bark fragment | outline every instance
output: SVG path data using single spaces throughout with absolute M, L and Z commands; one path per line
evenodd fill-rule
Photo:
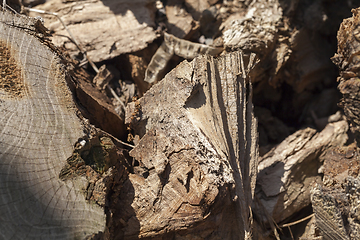
M 192 17 L 187 11 L 184 6 L 183 1 L 179 0 L 169 0 L 166 5 L 165 8 L 167 19 L 167 24 L 168 32 L 173 35 L 177 37 L 182 39 L 184 38 L 188 38 L 191 33 L 198 28 L 198 22 L 194 21 Z
M 70 83 L 72 88 L 76 95 L 76 97 L 79 102 L 79 109 L 86 118 L 90 120 L 90 123 L 103 130 L 111 134 L 119 139 L 126 139 L 126 127 L 124 123 L 124 116 L 119 115 L 116 111 L 114 105 L 112 105 L 110 98 L 106 95 L 105 91 L 101 91 L 100 89 L 96 87 L 90 82 L 93 77 L 83 69 L 75 66 L 69 63 L 69 74 L 74 77 Z
M 353 17 L 344 20 L 338 32 L 338 48 L 337 52 L 332 59 L 339 68 L 340 70 L 340 77 L 337 79 L 341 82 L 338 87 L 340 91 L 343 95 L 343 99 L 341 100 L 341 104 L 344 109 L 344 112 L 358 141 L 360 140 L 359 134 L 360 130 L 359 93 L 359 73 L 358 69 L 359 65 L 358 49 L 360 45 L 359 33 L 360 13 L 360 8 L 352 9 Z
M 326 151 L 324 158 L 324 164 L 321 170 L 324 175 L 322 183 L 318 183 L 313 187 L 311 199 L 316 218 L 316 223 L 322 234 L 325 239 L 358 239 L 360 227 L 358 206 L 360 199 L 359 180 L 360 166 L 358 158 L 359 154 L 359 149 L 355 143 L 348 146 L 335 147 Z
M 38 9 L 57 13 L 63 20 L 69 29 L 75 36 L 85 50 L 92 61 L 97 62 L 113 58 L 121 54 L 137 51 L 143 49 L 156 38 L 154 30 L 154 16 L 155 8 L 154 1 L 150 0 L 122 1 L 111 0 L 99 1 L 101 0 L 93 1 L 89 0 L 80 2 L 53 0 L 35 7 Z M 45 26 L 56 33 L 52 38 L 53 43 L 57 46 L 65 46 L 72 56 L 78 55 L 78 50 L 68 37 L 68 34 L 56 17 L 49 15 L 42 15 L 45 22 Z M 30 16 L 36 16 L 33 12 Z
M 144 81 L 150 84 L 154 84 L 161 79 L 160 78 L 162 72 L 165 68 L 168 62 L 174 54 L 176 55 L 190 60 L 201 54 L 207 54 L 213 56 L 220 54 L 223 50 L 223 48 L 217 47 L 208 46 L 204 44 L 195 43 L 178 38 L 172 35 L 165 32 L 164 35 L 164 41 L 155 53 L 151 60 L 147 69 L 146 69 Z
M 348 126 L 345 120 L 328 124 L 322 132 L 318 133 L 313 129 L 309 128 L 298 131 L 291 135 L 260 159 L 257 183 L 257 194 L 266 210 L 276 222 L 281 222 L 310 204 L 310 188 L 315 180 L 320 181 L 321 178 L 318 172 L 322 162 L 321 154 L 331 147 L 341 145 L 346 142 Z M 266 223 L 267 216 L 258 211 L 256 213 L 263 218 Z

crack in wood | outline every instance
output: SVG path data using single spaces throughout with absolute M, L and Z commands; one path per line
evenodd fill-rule
M 3 96 L 0 95 L 0 98 L 6 97 L 15 98 L 23 98 L 28 93 L 27 88 L 24 81 L 20 67 L 17 60 L 12 54 L 11 45 L 7 45 L 4 41 L 0 40 L 0 92 L 4 90 Z

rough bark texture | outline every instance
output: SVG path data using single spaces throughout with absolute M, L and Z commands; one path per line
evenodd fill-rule
M 321 168 L 321 171 L 324 175 L 322 183 L 318 183 L 313 187 L 311 199 L 316 218 L 316 223 L 322 234 L 325 239 L 358 239 L 360 232 L 358 205 L 360 200 L 359 195 L 359 179 L 360 167 L 358 159 L 359 154 L 359 149 L 355 143 L 345 147 L 335 147 L 326 151 L 324 155 L 324 164 Z
M 344 20 L 340 27 L 338 34 L 338 51 L 332 59 L 340 69 L 340 75 L 339 79 L 340 83 L 338 88 L 343 95 L 343 99 L 341 100 L 341 104 L 344 109 L 344 113 L 351 124 L 351 129 L 355 134 L 358 141 L 360 140 L 360 107 L 359 100 L 360 102 L 359 68 L 360 60 L 358 54 L 360 43 L 359 33 L 360 13 L 360 8 L 352 10 L 353 17 Z
M 175 95 L 184 93 L 179 90 L 184 82 L 168 84 L 170 76 L 174 76 L 174 71 L 165 79 L 167 83 L 161 83 L 163 76 L 186 58 L 192 57 L 214 47 L 228 51 L 256 52 L 261 61 L 251 73 L 254 91 L 254 114 L 258 117 L 260 153 L 263 158 L 257 185 L 259 204 L 254 204 L 254 238 L 265 239 L 278 238 L 272 218 L 283 229 L 279 232 L 281 239 L 318 238 L 313 220 L 308 225 L 309 230 L 305 230 L 306 220 L 296 221 L 312 214 L 309 198 L 309 191 L 312 180 L 319 180 L 324 173 L 324 186 L 313 196 L 314 209 L 319 212 L 322 204 L 327 206 L 325 195 L 332 191 L 336 193 L 347 190 L 327 186 L 327 182 L 339 181 L 344 184 L 347 174 L 357 178 L 356 174 L 345 173 L 334 176 L 320 165 L 332 156 L 322 153 L 331 146 L 343 144 L 347 126 L 343 121 L 335 122 L 343 117 L 337 106 L 341 96 L 338 92 L 336 83 L 337 69 L 330 59 L 336 50 L 336 33 L 343 18 L 350 17 L 352 8 L 360 6 L 360 0 L 343 1 L 339 0 L 254 0 L 237 1 L 195 0 L 140 1 L 70 1 L 48 0 L 46 4 L 37 7 L 59 14 L 98 67 L 105 64 L 114 77 L 110 79 L 93 79 L 94 72 L 84 61 L 69 72 L 73 77 L 71 87 L 79 101 L 78 107 L 91 123 L 125 141 L 127 133 L 124 127 L 124 109 L 133 96 L 141 97 L 150 88 L 150 93 L 131 108 L 137 109 L 132 116 L 135 128 L 135 138 L 129 138 L 130 144 L 136 145 L 128 166 L 118 164 L 105 174 L 110 178 L 101 182 L 108 184 L 107 194 L 107 223 L 103 237 L 110 239 L 118 237 L 132 238 L 154 236 L 159 239 L 184 238 L 229 238 L 242 235 L 233 229 L 233 219 L 241 217 L 236 208 L 233 185 L 224 181 L 217 185 L 210 181 L 205 170 L 213 168 L 203 159 L 212 159 L 213 155 L 205 155 L 198 161 L 198 155 L 208 148 L 195 153 L 179 144 L 175 134 L 183 141 L 192 140 L 199 136 L 212 136 L 216 125 L 209 125 L 207 120 L 218 114 L 222 120 L 232 106 L 222 113 L 215 109 L 211 117 L 198 117 L 204 112 L 208 113 L 213 107 L 202 103 L 198 90 L 207 89 L 204 84 L 197 85 L 189 96 L 194 96 L 179 107 L 168 107 L 172 98 L 178 106 L 182 103 Z M 345 21 L 339 33 L 339 53 L 333 60 L 340 65 L 341 75 L 339 89 L 345 94 L 342 103 L 353 130 L 357 131 L 358 100 L 357 41 L 358 10 L 354 10 L 354 18 Z M 85 60 L 70 39 L 61 35 L 68 35 L 56 17 L 39 14 L 43 17 L 64 49 L 78 60 Z M 210 62 L 205 72 L 199 59 L 191 63 L 184 62 L 175 72 L 190 70 L 194 73 L 189 78 L 212 73 L 210 59 L 204 58 Z M 162 210 L 163 203 L 168 206 L 180 206 L 174 221 L 167 219 Z M 68 160 L 65 170 L 81 172 L 74 164 L 77 155 L 85 153 L 79 148 Z M 137 131 L 149 125 L 156 114 L 167 127 Z M 141 113 L 143 105 L 147 106 L 158 104 L 152 111 L 153 115 L 145 120 Z M 107 140 L 98 135 L 98 139 L 89 142 L 98 149 L 103 149 Z M 193 125 L 194 134 L 182 139 L 188 133 L 183 130 L 185 118 Z M 219 193 L 207 192 L 203 194 L 200 184 L 209 182 L 209 186 L 219 189 Z M 178 172 L 183 174 L 179 181 L 184 186 L 183 190 L 170 192 L 178 186 L 174 177 Z M 214 150 L 222 142 L 221 138 L 211 137 L 205 141 L 212 142 Z M 170 147 L 155 154 L 158 158 L 147 152 L 155 152 L 150 144 L 159 148 L 165 145 Z M 12 7 L 18 10 L 23 8 L 18 0 L 7 0 Z M 150 199 L 145 211 L 139 210 L 140 202 L 145 199 Z M 345 161 L 341 160 L 335 164 L 339 170 L 346 166 Z M 344 220 L 349 211 L 337 206 Z M 163 170 L 163 161 L 154 159 L 162 159 L 172 168 Z M 186 222 L 180 223 L 178 212 L 185 216 Z M 346 231 L 351 228 L 347 221 L 342 221 Z M 196 169 L 193 159 L 204 164 Z M 172 204 L 169 199 L 179 199 L 179 205 Z M 226 149 L 221 157 L 236 151 Z M 196 205 L 198 199 L 211 199 L 200 201 L 204 209 Z M 193 213 L 197 216 L 193 222 L 188 215 Z M 160 85 L 152 90 L 152 86 L 158 80 Z M 336 195 L 331 195 L 335 202 L 340 203 Z M 158 216 L 164 216 L 165 222 L 158 221 Z M 214 134 L 226 131 L 226 126 Z M 357 161 L 351 161 L 352 166 L 357 166 Z M 28 1 L 23 1 L 24 5 L 33 4 Z M 226 74 L 233 74 L 229 67 Z M 216 175 L 223 171 L 216 168 Z M 17 92 L 17 84 L 11 90 Z M 153 171 L 161 173 L 158 178 Z M 195 129 L 203 130 L 200 135 Z M 156 79 L 147 82 L 143 79 Z M 166 140 L 171 133 L 173 138 Z M 124 163 L 127 158 L 120 157 Z M 182 76 L 188 73 L 176 73 Z
M 124 53 L 134 52 L 143 49 L 157 37 L 153 29 L 154 23 L 154 15 L 152 9 L 156 8 L 153 0 L 140 0 L 130 1 L 124 0 L 120 1 L 114 0 L 92 1 L 94 0 L 82 1 L 68 1 L 54 0 L 37 7 L 39 9 L 57 13 L 63 20 L 70 31 L 76 35 L 76 39 L 87 52 L 92 61 L 97 62 L 112 58 Z M 54 44 L 58 46 L 66 46 L 67 50 L 73 55 L 77 55 L 78 50 L 69 38 L 69 35 L 60 22 L 55 16 L 49 15 L 42 15 L 45 21 L 45 26 L 58 34 L 52 38 Z M 38 16 L 33 12 L 31 16 Z
M 0 8 L 0 110 L 1 114 L 0 131 L 0 235 L 1 239 L 80 239 L 103 230 L 105 225 L 105 216 L 103 208 L 104 202 L 100 200 L 88 201 L 92 195 L 92 191 L 87 191 L 90 181 L 95 185 L 99 178 L 97 172 L 85 164 L 81 158 L 74 158 L 76 151 L 83 146 L 89 146 L 88 142 L 91 137 L 96 137 L 91 127 L 79 118 L 71 93 L 66 85 L 64 69 L 57 54 L 50 49 L 47 42 L 41 40 L 43 26 L 38 20 L 11 13 Z M 60 172 L 65 174 L 68 178 L 59 179 Z M 95 189 L 99 189 L 100 181 Z
M 216 59 L 209 57 L 199 57 L 191 62 L 184 61 L 160 82 L 152 87 L 143 97 L 128 107 L 127 119 L 136 134 L 140 136 L 140 141 L 130 153 L 139 164 L 129 176 L 128 186 L 133 199 L 131 210 L 132 214 L 121 217 L 126 221 L 122 234 L 125 239 L 133 239 L 137 237 L 157 237 L 162 240 L 170 237 L 166 233 L 187 239 L 249 239 L 251 231 L 250 205 L 253 197 L 257 169 L 257 139 L 256 122 L 252 112 L 251 89 L 247 90 L 246 83 L 247 70 L 242 66 L 247 66 L 247 62 L 243 62 L 242 53 L 235 52 Z M 137 225 L 138 229 L 133 228 Z
M 333 148 L 327 151 L 324 157 L 325 161 L 321 169 L 324 175 L 322 183 L 316 184 L 312 190 L 311 199 L 316 218 L 316 223 L 321 232 L 324 239 L 359 239 L 360 230 L 358 205 L 360 200 L 359 195 L 359 164 L 358 160 L 359 150 L 355 143 L 349 146 Z M 360 8 L 352 9 L 353 17 L 344 20 L 338 32 L 338 47 L 336 55 L 331 59 L 340 68 L 340 77 L 337 79 L 341 82 L 338 87 L 343 96 L 341 103 L 346 117 L 358 143 L 360 139 L 359 113 L 359 59 L 358 55 L 360 43 L 359 36 Z

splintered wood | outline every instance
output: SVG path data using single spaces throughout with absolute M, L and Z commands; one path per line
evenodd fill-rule
M 127 108 L 126 120 L 141 139 L 130 154 L 139 164 L 129 176 L 128 186 L 134 187 L 129 195 L 133 195 L 132 214 L 124 215 L 123 236 L 113 236 L 118 238 L 155 237 L 172 230 L 187 228 L 186 233 L 174 232 L 177 237 L 197 236 L 201 239 L 250 239 L 252 227 L 251 203 L 253 198 L 257 171 L 258 148 L 257 143 L 257 122 L 253 115 L 251 83 L 247 76 L 254 63 L 254 55 L 244 56 L 242 52 L 233 52 L 217 58 L 202 56 L 195 58 L 192 62 L 184 61 L 168 74 L 162 81 L 155 85 L 140 99 Z M 134 221 L 136 215 L 138 229 L 133 229 Z
M 42 40 L 37 27 L 43 27 L 40 21 L 7 11 L 0 7 L 0 119 L 0 235 L 2 239 L 83 239 L 88 236 L 103 230 L 105 226 L 105 217 L 104 210 L 98 204 L 87 201 L 84 192 L 87 188 L 87 179 L 83 177 L 72 178 L 67 181 L 59 179 L 59 175 L 66 163 L 68 158 L 72 156 L 75 144 L 85 135 L 86 126 L 79 118 L 70 92 L 66 84 L 64 70 L 57 55 L 46 46 L 50 44 Z
M 153 0 L 137 0 L 133 1 L 125 0 L 118 1 L 108 0 L 101 0 L 72 1 L 52 0 L 36 7 L 47 12 L 56 12 L 63 20 L 70 31 L 74 33 L 77 41 L 81 43 L 91 60 L 97 62 L 110 59 L 124 53 L 134 52 L 143 49 L 156 38 L 155 32 L 152 27 L 155 25 L 154 20 L 154 13 L 155 6 Z M 64 46 L 73 55 L 77 55 L 78 50 L 75 44 L 68 38 L 68 34 L 66 30 L 56 17 L 51 15 L 41 15 L 45 21 L 45 25 L 52 31 L 57 33 L 52 37 L 53 43 L 57 46 Z M 38 13 L 31 13 L 31 16 L 38 16 Z

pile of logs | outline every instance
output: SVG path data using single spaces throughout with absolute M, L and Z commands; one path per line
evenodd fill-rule
M 11 239 L 262 239 L 357 239 L 360 231 L 358 208 L 360 197 L 359 154 L 360 128 L 358 62 L 360 1 L 321 1 L 244 0 L 234 1 L 200 0 L 151 0 L 17 1 L 6 1 L 0 8 L 0 222 L 0 238 Z

